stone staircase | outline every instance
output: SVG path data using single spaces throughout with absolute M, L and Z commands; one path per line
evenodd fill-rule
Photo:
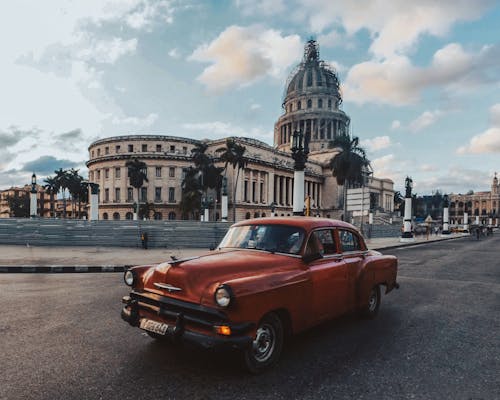
M 148 236 L 148 247 L 173 249 L 180 248 L 209 248 L 217 245 L 225 234 L 230 224 L 218 222 L 180 221 L 101 221 L 41 219 L 0 219 L 0 244 L 9 244 L 41 246 L 93 246 L 142 247 L 141 236 L 142 232 L 146 232 Z

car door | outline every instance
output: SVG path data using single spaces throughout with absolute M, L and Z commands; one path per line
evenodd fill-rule
M 309 237 L 306 248 L 306 254 L 319 252 L 322 256 L 322 258 L 310 262 L 308 266 L 312 285 L 311 312 L 312 323 L 325 320 L 341 314 L 345 311 L 347 303 L 347 292 L 348 278 L 346 265 L 341 255 L 338 250 L 332 229 L 319 229 L 312 232 Z
M 356 285 L 360 275 L 364 260 L 365 254 L 365 249 L 363 248 L 362 241 L 357 232 L 351 230 L 346 228 L 338 228 L 336 230 L 340 251 L 345 264 L 347 277 L 346 288 L 348 288 L 346 305 L 349 310 L 353 309 L 356 305 L 357 287 Z

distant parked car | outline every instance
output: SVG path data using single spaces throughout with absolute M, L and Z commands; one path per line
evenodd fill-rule
M 124 273 L 124 281 L 132 288 L 130 295 L 123 297 L 122 319 L 144 330 L 155 339 L 170 339 L 195 343 L 207 348 L 228 347 L 240 350 L 244 364 L 250 372 L 257 373 L 278 361 L 286 336 L 312 327 L 324 321 L 352 311 L 359 311 L 368 318 L 376 317 L 381 301 L 381 287 L 387 293 L 397 287 L 397 259 L 393 256 L 385 256 L 376 251 L 368 250 L 363 238 L 353 225 L 336 220 L 304 217 L 248 219 L 233 225 L 216 250 L 203 256 L 180 260 L 175 259 L 156 265 L 135 266 Z

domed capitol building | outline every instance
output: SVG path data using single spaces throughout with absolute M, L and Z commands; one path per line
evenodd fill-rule
M 305 166 L 305 196 L 310 196 L 312 215 L 342 219 L 342 187 L 338 186 L 328 163 L 337 151 L 328 147 L 330 142 L 338 135 L 349 135 L 350 117 L 340 109 L 342 102 L 340 83 L 335 69 L 319 58 L 319 45 L 312 39 L 306 44 L 302 62 L 291 72 L 286 84 L 283 102 L 284 113 L 278 118 L 274 128 L 274 146 L 247 137 L 233 137 L 236 143 L 245 147 L 246 167 L 239 172 L 234 201 L 232 195 L 238 169 L 228 166 L 226 173 L 230 210 L 236 205 L 236 220 L 254 217 L 270 216 L 272 209 L 278 217 L 292 215 L 294 164 L 291 151 L 292 133 L 297 130 L 310 137 L 308 161 Z M 214 140 L 198 140 L 181 137 L 157 135 L 128 135 L 111 137 L 95 141 L 89 147 L 89 181 L 100 186 L 98 219 L 133 219 L 133 204 L 137 202 L 138 191 L 129 184 L 126 162 L 136 158 L 146 164 L 147 181 L 139 192 L 139 202 L 153 203 L 153 219 L 198 219 L 199 215 L 182 215 L 180 206 L 182 194 L 182 183 L 186 169 L 193 166 L 191 151 L 198 143 L 205 143 L 208 147 L 206 153 L 213 157 L 216 166 L 224 167 L 216 150 L 226 146 L 226 138 Z M 371 199 L 372 207 L 383 213 L 393 212 L 394 189 L 392 180 L 372 177 L 365 188 L 363 198 Z M 208 193 L 216 200 L 210 208 L 210 220 L 220 220 L 220 193 Z M 348 201 L 349 211 L 357 210 Z M 230 211 L 228 217 L 231 222 L 234 214 Z

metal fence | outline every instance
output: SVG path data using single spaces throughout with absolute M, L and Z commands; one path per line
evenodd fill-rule
M 221 222 L 177 221 L 102 221 L 43 219 L 30 219 L 11 218 L 7 219 L 0 219 L 0 244 L 25 244 L 41 246 L 99 246 L 142 247 L 141 234 L 147 233 L 148 247 L 157 248 L 209 248 L 217 245 L 225 234 L 230 224 Z

